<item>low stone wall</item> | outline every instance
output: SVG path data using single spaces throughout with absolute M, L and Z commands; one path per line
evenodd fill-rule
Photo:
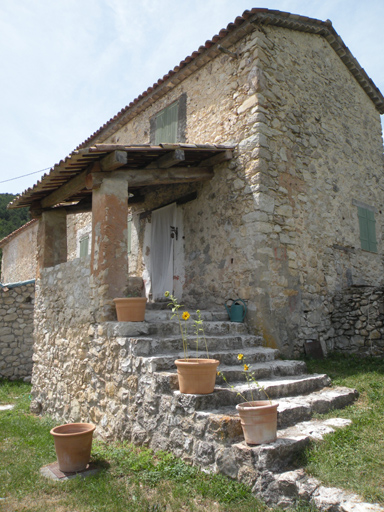
M 364 355 L 384 356 L 384 287 L 356 286 L 358 287 L 351 287 L 336 294 L 333 301 L 333 311 L 331 315 L 331 322 L 334 332 L 333 337 L 327 340 L 327 350 L 331 352 L 333 351 L 349 353 L 356 353 Z
M 34 306 L 35 287 L 34 283 L 30 283 L 9 287 L 4 287 L 0 288 L 0 378 L 7 378 L 12 380 L 21 379 L 28 381 L 31 379 L 32 370 L 33 342 L 33 328 Z

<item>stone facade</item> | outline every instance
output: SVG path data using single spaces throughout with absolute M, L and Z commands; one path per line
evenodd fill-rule
M 90 254 L 92 230 L 92 213 L 83 213 L 81 214 L 71 214 L 67 215 L 67 257 L 68 261 L 75 259 L 80 257 L 80 244 L 81 240 L 88 237 L 89 241 L 88 246 L 89 249 L 88 254 Z
M 11 283 L 27 281 L 35 278 L 36 272 L 36 266 L 37 234 L 38 224 L 35 220 L 29 222 L 14 232 L 9 235 L 0 242 L 0 246 L 2 249 L 2 264 L 1 283 Z
M 187 104 L 184 130 L 185 144 L 221 144 L 234 147 L 232 160 L 216 164 L 211 180 L 171 185 L 148 184 L 140 190 L 140 201 L 130 202 L 128 174 L 117 167 L 101 172 L 102 163 L 94 161 L 91 176 L 84 184 L 92 193 L 92 247 L 90 257 L 72 259 L 77 249 L 68 232 L 88 229 L 87 220 L 68 219 L 63 208 L 44 209 L 40 222 L 39 270 L 36 284 L 35 345 L 33 383 L 33 412 L 50 414 L 62 422 L 90 420 L 98 424 L 98 432 L 108 439 L 123 438 L 158 449 L 169 449 L 198 465 L 225 472 L 227 457 L 236 457 L 227 451 L 226 438 L 214 448 L 210 444 L 213 429 L 226 437 L 225 424 L 215 425 L 192 435 L 196 417 L 190 414 L 193 398 L 175 394 L 171 380 L 158 377 L 149 356 L 150 325 L 115 324 L 112 297 L 122 293 L 131 277 L 142 276 L 150 299 L 153 211 L 175 203 L 178 232 L 174 239 L 173 289 L 183 304 L 204 310 L 223 310 L 226 299 L 240 297 L 248 302 L 247 324 L 252 333 L 262 337 L 267 347 L 277 348 L 289 358 L 301 354 L 306 341 L 319 340 L 325 350 L 347 349 L 343 339 L 354 329 L 354 337 L 373 332 L 363 322 L 365 298 L 351 297 L 361 324 L 341 321 L 337 313 L 345 311 L 347 302 L 340 299 L 347 287 L 383 284 L 383 240 L 382 193 L 384 187 L 380 115 L 374 104 L 330 44 L 319 34 L 285 28 L 276 24 L 254 25 L 225 53 L 208 58 L 181 81 L 168 77 L 161 94 L 144 108 L 129 109 L 126 121 L 118 116 L 90 138 L 89 144 L 115 145 L 150 144 L 154 115 L 181 97 Z M 375 213 L 378 253 L 361 250 L 357 204 L 364 204 Z M 131 218 L 131 251 L 128 255 L 129 228 L 128 214 Z M 374 328 L 380 333 L 381 319 L 378 315 Z
M 334 294 L 348 285 L 381 283 L 383 278 L 381 196 L 384 185 L 382 175 L 382 143 L 380 117 L 373 103 L 326 40 L 320 36 L 273 26 L 256 28 L 231 50 L 241 56 L 238 60 L 226 55 L 216 57 L 102 142 L 124 144 L 149 142 L 150 121 L 154 114 L 184 94 L 187 99 L 186 142 L 235 144 L 237 149 L 232 163 L 216 166 L 214 178 L 209 183 L 180 187 L 168 186 L 146 194 L 144 204 L 132 209 L 132 213 L 152 210 L 177 199 L 188 191 L 197 191 L 197 199 L 182 206 L 183 238 L 178 241 L 182 272 L 177 276 L 183 300 L 196 305 L 221 305 L 230 297 L 239 296 L 248 301 L 247 322 L 264 336 L 270 346 L 279 347 L 288 357 L 301 354 L 305 340 L 316 338 L 325 344 L 333 330 L 328 330 L 329 302 Z M 365 252 L 360 247 L 356 199 L 375 208 L 378 253 Z M 130 272 L 141 276 L 150 248 L 144 229 L 151 219 L 148 215 L 144 220 L 136 219 L 138 251 L 131 259 Z
M 0 378 L 19 379 L 30 380 L 32 372 L 34 303 L 35 287 L 33 283 L 17 286 L 10 288 L 4 287 L 0 288 Z

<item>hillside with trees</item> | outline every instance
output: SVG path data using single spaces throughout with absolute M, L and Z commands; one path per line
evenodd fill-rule
M 17 229 L 30 220 L 28 208 L 12 209 L 7 209 L 7 205 L 17 196 L 12 194 L 2 193 L 0 196 L 0 240 L 8 235 Z

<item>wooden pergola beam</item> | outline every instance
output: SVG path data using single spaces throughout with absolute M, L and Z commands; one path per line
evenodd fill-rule
M 128 153 L 125 151 L 116 150 L 106 156 L 100 160 L 100 164 L 101 170 L 105 172 L 109 172 L 118 169 L 122 167 L 128 163 Z
M 206 181 L 212 179 L 213 175 L 213 171 L 211 168 L 193 167 L 175 167 L 168 169 L 152 169 L 130 170 L 125 171 L 128 178 L 128 187 L 138 187 L 152 185 L 161 185 L 179 183 L 183 183 L 201 181 Z
M 160 157 L 156 160 L 147 166 L 146 168 L 155 168 L 166 169 L 185 161 L 185 154 L 184 150 L 180 149 L 176 149 L 176 150 L 166 154 Z
M 215 155 L 207 159 L 203 160 L 199 163 L 199 167 L 208 167 L 216 165 L 225 161 L 231 160 L 233 157 L 233 152 L 230 150 L 225 150 L 225 151 Z
M 41 200 L 41 208 L 48 208 L 60 203 L 73 196 L 78 192 L 85 188 L 85 178 L 89 171 L 86 169 L 78 175 L 47 196 Z

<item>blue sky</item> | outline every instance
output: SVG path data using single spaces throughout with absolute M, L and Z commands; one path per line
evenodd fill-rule
M 108 120 L 187 56 L 247 9 L 262 7 L 290 12 L 324 20 L 330 19 L 339 35 L 380 90 L 384 93 L 384 34 L 382 23 L 384 16 L 384 0 L 290 0 L 265 0 L 260 4 L 245 0 L 0 0 L 0 56 L 2 67 L 2 79 L 0 83 L 0 182 L 45 169 L 60 161 Z M 24 178 L 0 183 L 0 192 L 19 193 L 34 185 L 42 173 L 37 173 Z

